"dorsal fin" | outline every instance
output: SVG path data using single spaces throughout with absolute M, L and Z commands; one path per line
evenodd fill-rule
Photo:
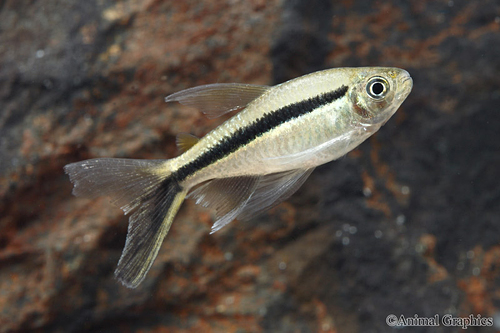
M 180 152 L 184 152 L 188 150 L 196 144 L 197 144 L 200 139 L 197 137 L 191 134 L 187 133 L 179 133 L 176 138 L 176 145 Z
M 229 83 L 223 83 L 219 84 L 212 84 L 204 85 L 183 90 L 170 95 L 165 98 L 166 102 L 176 101 L 184 105 L 194 107 L 198 109 L 210 119 L 215 118 L 232 111 L 244 108 L 249 103 L 263 94 L 266 90 L 270 88 L 269 86 L 246 84 Z

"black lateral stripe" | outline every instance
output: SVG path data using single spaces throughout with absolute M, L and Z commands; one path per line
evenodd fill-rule
M 349 88 L 344 85 L 339 88 L 330 92 L 321 94 L 305 100 L 291 104 L 265 114 L 247 126 L 239 129 L 231 137 L 226 137 L 208 151 L 202 154 L 197 158 L 178 169 L 172 176 L 178 181 L 182 181 L 197 171 L 206 167 L 219 160 L 249 143 L 258 137 L 278 126 L 303 115 L 311 112 L 320 107 L 333 102 L 346 94 Z

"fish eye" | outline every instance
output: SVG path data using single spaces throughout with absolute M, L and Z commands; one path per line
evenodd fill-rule
M 384 97 L 388 91 L 389 89 L 389 85 L 387 81 L 383 78 L 381 77 L 372 77 L 368 82 L 366 89 L 369 96 L 374 99 L 380 99 Z

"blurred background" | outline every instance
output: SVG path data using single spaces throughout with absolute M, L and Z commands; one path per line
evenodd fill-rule
M 186 332 L 386 332 L 388 314 L 425 317 L 440 315 L 493 317 L 494 327 L 468 328 L 472 332 L 500 331 L 500 74 L 500 6 L 497 0 L 397 1 L 258 0 L 184 1 L 164 0 L 43 0 L 4 0 L 0 2 L 0 331 L 111 332 Z M 224 120 L 208 120 L 195 110 L 164 102 L 164 96 L 186 88 L 220 81 L 273 85 L 316 70 L 349 66 L 396 66 L 410 71 L 415 87 L 396 115 L 375 135 L 342 159 L 318 168 L 294 197 L 252 222 L 235 222 L 211 236 L 212 213 L 188 200 L 181 209 L 150 273 L 137 290 L 126 289 L 112 277 L 125 242 L 128 218 L 105 198 L 89 200 L 72 197 L 72 185 L 62 169 L 65 164 L 89 158 L 114 157 L 156 159 L 176 156 L 175 135 L 184 131 L 201 137 Z M 433 332 L 457 331 L 440 325 Z M 408 331 L 423 332 L 431 330 L 422 326 Z

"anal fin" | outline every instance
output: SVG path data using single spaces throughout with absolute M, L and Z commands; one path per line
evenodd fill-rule
M 206 182 L 202 184 L 189 193 L 188 198 L 194 198 L 196 203 L 215 210 L 217 218 L 212 228 L 211 234 L 217 231 L 235 219 L 242 220 L 247 220 L 252 218 L 277 205 L 295 193 L 298 189 L 305 181 L 314 169 L 299 169 L 265 175 L 254 175 L 228 178 L 214 179 Z
M 287 199 L 299 189 L 307 179 L 314 169 L 313 167 L 309 169 L 299 169 L 287 171 L 265 175 L 260 177 L 259 183 L 251 197 L 247 202 L 244 208 L 239 213 L 237 217 L 238 220 L 249 220 L 276 206 Z
M 216 232 L 229 223 L 234 220 L 239 213 L 245 206 L 258 184 L 259 180 L 259 176 L 243 176 L 241 177 L 236 177 L 215 179 L 208 181 L 194 189 L 188 196 L 188 198 L 194 198 L 196 203 L 215 210 L 217 219 L 212 227 L 211 233 Z

